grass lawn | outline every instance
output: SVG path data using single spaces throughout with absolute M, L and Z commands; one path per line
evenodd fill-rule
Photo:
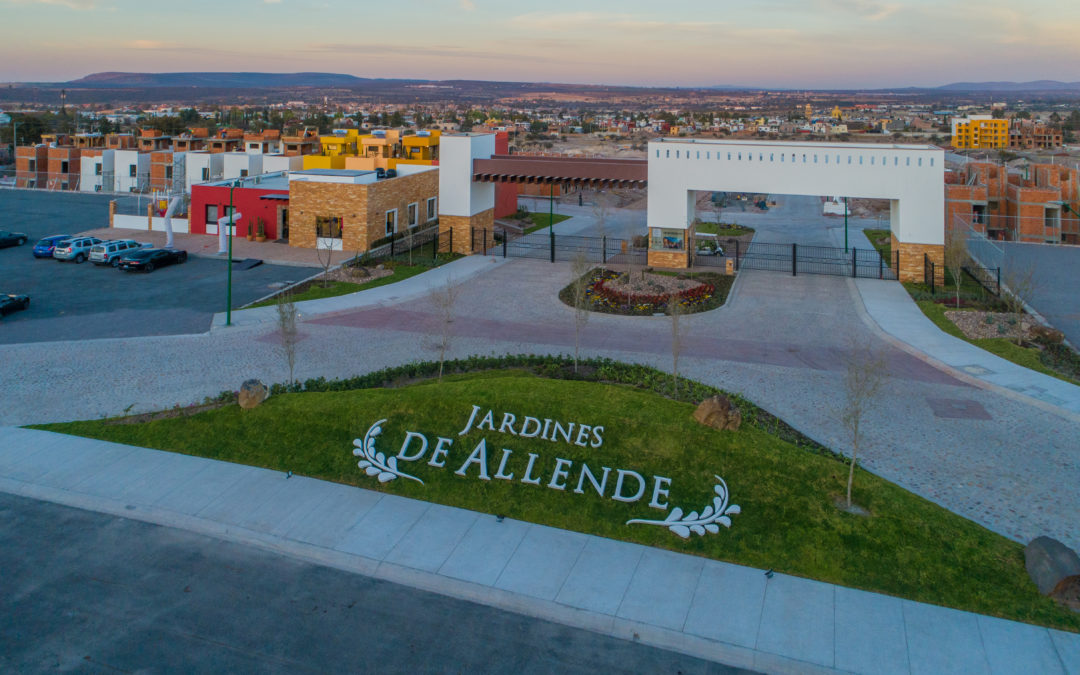
M 891 248 L 891 231 L 884 229 L 864 229 L 865 236 L 878 251 L 880 255 L 888 261 L 892 261 Z M 884 238 L 884 243 L 878 243 Z
M 701 222 L 696 224 L 695 229 L 697 233 L 712 234 L 722 237 L 734 237 L 752 234 L 755 232 L 754 228 L 740 226 L 732 227 L 722 223 Z
M 363 283 L 331 281 L 325 289 L 319 280 L 310 283 L 304 290 L 293 294 L 293 301 L 297 302 L 339 296 L 398 282 L 432 269 L 438 265 L 426 264 L 410 264 L 396 260 L 386 263 L 393 267 L 393 273 L 389 275 Z M 252 308 L 275 305 L 277 301 L 274 297 L 244 308 Z M 455 254 L 449 259 L 455 259 L 462 256 Z M 447 261 L 440 260 L 440 264 Z
M 553 225 L 569 219 L 571 216 L 560 214 L 550 214 L 546 212 L 535 212 L 529 214 L 529 218 L 534 224 L 528 227 L 524 230 L 524 234 L 528 234 L 549 227 L 549 223 Z
M 1075 380 L 1055 371 L 1042 363 L 1040 349 L 1019 346 L 1011 339 L 1003 338 L 969 339 L 963 333 L 944 313 L 950 310 L 942 305 L 929 300 L 921 300 L 916 303 L 926 316 L 943 331 L 955 337 L 959 338 L 1011 362 L 1038 372 L 1075 384 L 1080 385 L 1080 381 Z
M 871 474 L 857 472 L 854 499 L 873 515 L 866 517 L 849 514 L 833 506 L 843 492 L 847 471 L 845 462 L 796 447 L 748 422 L 737 432 L 711 430 L 692 421 L 693 405 L 628 386 L 541 378 L 521 370 L 496 370 L 395 387 L 275 395 L 251 412 L 232 405 L 188 416 L 129 424 L 105 420 L 43 425 L 39 428 L 271 468 L 483 512 L 724 560 L 957 608 L 1076 631 L 1080 629 L 1080 618 L 1039 595 L 1025 573 L 1023 547 Z M 496 430 L 503 412 L 605 427 L 602 446 L 582 448 L 571 443 L 529 439 L 489 430 L 459 436 L 475 405 L 496 412 Z M 381 484 L 358 468 L 352 442 L 385 417 L 376 449 L 389 455 L 399 452 L 407 430 L 425 434 L 431 445 L 420 461 L 401 461 L 397 468 L 424 481 L 424 485 L 402 478 Z M 664 519 L 676 506 L 688 513 L 711 504 L 716 474 L 727 480 L 732 503 L 742 507 L 727 530 L 683 539 L 661 526 L 624 524 L 630 518 Z M 514 480 L 481 480 L 476 464 L 463 477 L 455 474 L 482 438 L 488 443 L 488 473 L 494 478 L 505 447 L 514 451 L 506 466 Z M 635 470 L 650 480 L 642 500 L 629 504 L 610 499 L 617 468 Z M 604 466 L 613 469 L 603 498 L 585 481 L 584 495 L 575 493 L 583 462 L 599 477 Z M 671 477 L 668 512 L 648 507 L 654 475 Z M 442 469 L 428 463 L 438 435 L 453 440 Z M 558 458 L 570 461 L 565 491 L 548 488 Z M 523 483 L 528 453 L 536 453 L 537 485 Z

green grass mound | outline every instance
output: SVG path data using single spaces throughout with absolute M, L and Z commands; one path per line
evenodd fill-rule
M 846 463 L 826 454 L 816 454 L 767 432 L 768 420 L 749 407 L 739 432 L 711 430 L 692 420 L 694 405 L 630 386 L 543 378 L 524 370 L 491 370 L 394 387 L 277 394 L 250 412 L 231 405 L 191 415 L 134 423 L 129 420 L 100 420 L 39 426 L 44 429 L 286 471 L 453 506 L 654 546 L 1002 617 L 1073 630 L 1080 630 L 1080 618 L 1040 596 L 1026 575 L 1021 546 L 867 472 L 857 471 L 854 500 L 871 514 L 854 516 L 835 507 L 846 481 Z M 409 430 L 426 435 L 430 446 L 421 461 L 399 461 L 398 469 L 424 482 L 401 478 L 382 483 L 358 468 L 353 442 L 384 418 L 375 446 L 388 457 L 398 453 Z M 676 506 L 688 514 L 712 504 L 717 475 L 726 480 L 732 501 L 742 512 L 730 515 L 731 527 L 683 539 L 662 526 L 625 523 L 632 518 L 665 519 Z M 504 411 L 516 415 L 518 428 L 525 416 L 604 427 L 601 446 L 593 447 L 591 431 L 584 444 L 525 438 L 498 431 Z M 635 470 L 649 481 L 640 502 L 624 503 L 611 498 L 617 469 Z M 666 512 L 648 507 L 656 475 L 671 478 Z M 599 480 L 604 466 L 612 469 L 602 498 L 580 472 L 584 463 Z M 483 438 L 487 447 L 486 480 L 480 479 L 481 464 L 462 466 Z M 438 438 L 452 439 L 441 468 L 429 464 Z M 559 458 L 567 461 L 562 490 L 549 488 Z M 495 410 L 495 430 L 476 431 L 475 424 L 487 410 Z M 459 436 L 475 406 L 480 410 L 469 433 Z M 506 448 L 512 451 L 502 469 L 512 480 L 495 477 Z M 522 482 L 526 475 L 539 478 L 539 485 Z M 529 473 L 530 453 L 537 457 Z M 583 479 L 583 493 L 574 490 Z

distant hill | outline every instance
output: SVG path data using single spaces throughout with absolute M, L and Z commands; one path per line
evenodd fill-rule
M 949 84 L 934 88 L 937 91 L 988 92 L 1034 92 L 1057 91 L 1080 91 L 1080 82 L 1063 82 L 1051 80 L 1040 80 L 1025 82 L 1000 81 L 980 82 L 961 82 Z
M 130 87 L 183 87 L 248 88 L 337 87 L 355 87 L 373 80 L 342 74 L 310 72 L 300 73 L 211 72 L 145 73 L 106 72 L 92 74 L 77 80 L 70 81 L 64 84 L 74 87 L 103 87 L 107 88 Z

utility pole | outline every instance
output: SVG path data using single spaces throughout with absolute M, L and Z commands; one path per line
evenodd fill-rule
M 848 250 L 848 198 L 844 196 L 844 205 L 845 209 L 844 214 L 844 245 L 845 254 Z
M 227 314 L 226 327 L 231 326 L 231 295 L 232 247 L 234 231 L 234 215 L 233 192 L 235 188 L 241 184 L 241 180 L 237 179 L 230 184 L 229 213 L 229 222 L 227 235 L 228 241 L 228 246 L 226 258 L 227 272 L 227 299 L 226 316 Z

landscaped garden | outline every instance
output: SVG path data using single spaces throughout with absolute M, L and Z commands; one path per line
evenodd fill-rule
M 749 227 L 740 225 L 736 223 L 718 223 L 698 221 L 695 224 L 695 232 L 702 234 L 712 234 L 721 237 L 740 237 L 754 234 L 756 229 Z
M 854 499 L 869 515 L 857 515 L 836 506 L 847 478 L 847 462 L 744 399 L 730 397 L 742 414 L 742 425 L 736 431 L 719 431 L 700 424 L 691 417 L 697 402 L 721 392 L 686 380 L 674 390 L 672 376 L 650 368 L 602 360 L 581 362 L 577 369 L 560 357 L 521 356 L 505 358 L 481 357 L 446 363 L 447 376 L 436 381 L 437 363 L 415 364 L 341 381 L 314 380 L 288 387 L 276 385 L 270 398 L 250 411 L 226 400 L 201 412 L 42 425 L 38 428 L 259 466 L 519 519 L 973 611 L 1075 631 L 1080 629 L 1080 616 L 1041 596 L 1025 573 L 1023 547 L 867 472 L 856 471 Z M 636 491 L 635 473 L 647 483 L 636 499 L 615 499 Z M 559 435 L 558 425 L 579 424 L 578 432 Z
M 960 273 L 959 306 L 957 306 L 957 292 L 951 268 L 944 271 L 945 284 L 931 288 L 926 284 L 907 282 L 903 285 L 923 313 L 944 332 L 963 340 L 1016 364 L 1075 384 L 1080 384 L 1080 356 L 1065 344 L 1061 333 L 1040 326 L 1024 313 L 1013 311 L 1003 300 L 991 293 L 969 274 Z M 886 259 L 891 259 L 890 230 L 866 230 L 865 235 Z
M 580 302 L 584 309 L 605 313 L 644 316 L 671 312 L 675 305 L 681 313 L 694 313 L 711 310 L 723 305 L 736 277 L 709 272 L 699 273 L 678 273 L 654 271 L 650 268 L 617 270 L 612 268 L 600 267 L 588 271 L 584 276 L 562 289 L 559 296 L 564 303 L 575 307 Z M 579 284 L 581 292 L 578 296 Z
M 287 290 L 293 302 L 298 302 L 345 295 L 401 281 L 462 257 L 459 253 L 439 253 L 435 259 L 417 256 L 410 260 L 407 254 L 377 262 L 365 261 L 361 258 L 354 263 L 350 263 Z M 276 296 L 245 307 L 251 308 L 275 305 L 278 301 Z

